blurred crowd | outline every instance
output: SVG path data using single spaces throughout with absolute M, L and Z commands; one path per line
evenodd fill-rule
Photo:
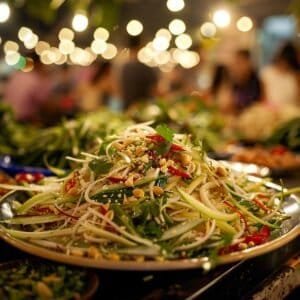
M 140 43 L 138 39 L 131 39 L 128 48 L 126 59 L 102 62 L 98 62 L 88 67 L 80 67 L 68 65 L 51 67 L 40 62 L 38 57 L 34 57 L 34 69 L 30 72 L 26 73 L 19 71 L 12 72 L 10 76 L 2 82 L 0 90 L 0 98 L 5 102 L 10 104 L 18 120 L 47 124 L 52 124 L 64 117 L 71 117 L 80 112 L 91 112 L 103 107 L 108 107 L 112 110 L 117 111 L 125 110 L 142 101 L 151 101 L 158 97 L 168 98 L 183 95 L 199 95 L 199 100 L 218 106 L 223 113 L 235 115 L 255 103 L 264 102 L 272 109 L 279 109 L 283 106 L 300 106 L 300 73 L 299 50 L 290 42 L 283 44 L 278 51 L 270 64 L 258 69 L 251 51 L 247 49 L 240 49 L 231 54 L 231 58 L 228 62 L 221 64 L 213 64 L 205 59 L 205 55 L 200 53 L 201 61 L 199 65 L 191 69 L 184 69 L 178 66 L 169 72 L 162 72 L 155 68 L 151 68 L 138 61 L 138 52 L 140 48 Z

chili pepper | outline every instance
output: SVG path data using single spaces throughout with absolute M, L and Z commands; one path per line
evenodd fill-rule
M 226 204 L 229 207 L 240 216 L 241 220 L 243 221 L 245 226 L 245 230 L 248 231 L 248 225 L 245 217 L 237 208 L 227 201 L 226 200 L 222 203 Z
M 269 211 L 268 207 L 264 205 L 261 201 L 256 198 L 254 198 L 253 201 L 256 205 L 264 211 L 267 212 Z
M 172 166 L 168 166 L 168 172 L 173 175 L 176 176 L 178 176 L 184 179 L 189 179 L 191 178 L 190 174 L 186 173 L 186 172 L 176 168 Z
M 271 150 L 271 154 L 274 155 L 281 155 L 285 154 L 288 150 L 287 148 L 281 145 L 280 145 L 273 147 Z
M 150 136 L 146 136 L 150 139 L 155 143 L 157 143 L 157 144 L 166 142 L 165 138 L 159 135 L 148 135 Z M 172 152 L 177 152 L 184 151 L 184 148 L 182 146 L 172 143 L 169 151 Z
M 108 211 L 108 209 L 103 205 L 102 204 L 99 208 L 100 213 L 104 215 L 106 215 Z
M 270 234 L 270 230 L 268 226 L 263 226 L 258 232 L 251 235 L 246 236 L 245 238 L 245 242 L 247 243 L 252 242 L 256 245 L 260 245 L 266 242 L 269 238 Z
M 41 173 L 20 173 L 16 175 L 15 178 L 18 183 L 24 182 L 29 183 L 34 183 L 38 182 L 44 178 L 44 175 Z
M 109 180 L 113 183 L 117 183 L 124 182 L 124 178 L 111 176 L 107 178 L 109 179 L 107 180 Z

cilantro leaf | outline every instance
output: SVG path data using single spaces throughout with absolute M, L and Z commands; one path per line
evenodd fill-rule
M 155 129 L 157 133 L 163 137 L 166 141 L 171 142 L 172 142 L 174 135 L 174 131 L 165 124 L 161 124 L 159 125 L 155 128 Z
M 105 174 L 106 173 L 112 168 L 113 164 L 105 159 L 94 159 L 89 163 L 89 167 L 97 176 L 101 174 Z

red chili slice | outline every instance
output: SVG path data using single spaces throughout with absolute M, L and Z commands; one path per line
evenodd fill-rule
M 107 180 L 109 180 L 113 183 L 119 183 L 124 181 L 124 178 L 111 176 L 107 178 L 109 179 Z
M 158 144 L 163 143 L 166 141 L 165 138 L 159 135 L 150 135 L 146 137 L 148 138 L 153 141 L 153 142 Z M 182 146 L 175 144 L 172 143 L 169 151 L 172 152 L 179 152 L 184 151 L 184 148 Z
M 229 207 L 240 216 L 241 220 L 243 221 L 245 226 L 245 230 L 248 231 L 248 225 L 245 217 L 237 208 L 227 201 L 226 200 L 222 203 L 226 204 Z
M 15 177 L 16 181 L 19 183 L 23 182 L 30 183 L 34 183 L 38 182 L 44 178 L 44 175 L 41 173 L 18 173 Z
M 190 174 L 186 173 L 186 172 L 176 168 L 172 166 L 168 166 L 168 172 L 173 175 L 176 176 L 178 176 L 184 179 L 189 179 L 191 178 Z
M 267 212 L 269 211 L 268 207 L 264 205 L 261 201 L 256 198 L 254 198 L 253 201 L 256 205 L 264 211 Z
M 245 242 L 247 243 L 252 242 L 256 245 L 260 245 L 264 243 L 266 243 L 269 238 L 270 234 L 270 230 L 268 226 L 263 226 L 258 232 L 251 235 L 246 236 L 245 238 Z
M 288 150 L 287 148 L 281 145 L 280 145 L 273 147 L 271 150 L 271 154 L 276 155 L 281 155 L 285 154 Z

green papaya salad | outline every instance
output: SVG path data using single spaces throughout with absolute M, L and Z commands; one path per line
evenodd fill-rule
M 51 177 L 42 179 L 37 183 L 18 185 L 0 185 L 12 192 L 19 191 L 26 194 L 26 200 L 13 203 L 16 215 L 12 218 L 1 221 L 1 228 L 11 236 L 51 250 L 73 256 L 88 257 L 95 259 L 138 261 L 151 260 L 172 260 L 186 258 L 197 258 L 213 253 L 220 255 L 242 250 L 266 243 L 274 237 L 287 217 L 281 209 L 281 203 L 285 193 L 268 188 L 263 180 L 253 181 L 245 175 L 234 172 L 224 165 L 207 157 L 201 146 L 193 144 L 189 135 L 175 133 L 165 125 L 160 125 L 154 129 L 147 123 L 131 125 L 119 135 L 110 136 L 103 140 L 99 139 L 99 147 L 92 153 L 83 153 L 78 157 L 66 157 L 79 166 L 64 178 Z

